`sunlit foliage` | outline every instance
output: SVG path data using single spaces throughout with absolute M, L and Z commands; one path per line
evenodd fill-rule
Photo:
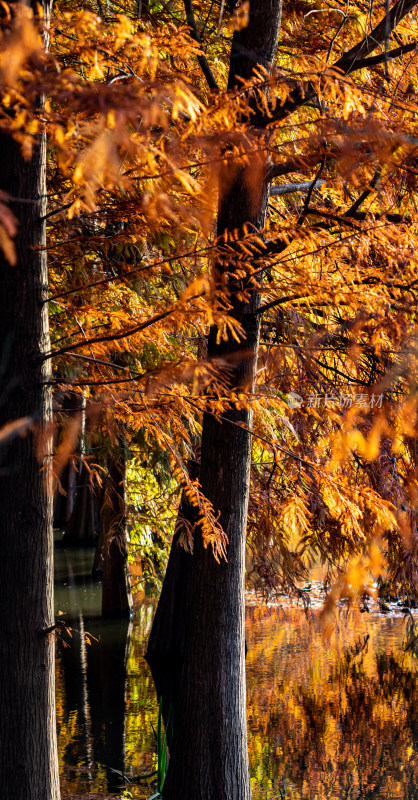
M 194 28 L 181 3 L 127 5 L 87 2 L 75 10 L 71 0 L 56 3 L 51 20 L 37 20 L 21 5 L 4 12 L 0 50 L 1 131 L 15 135 L 27 157 L 44 129 L 48 140 L 50 312 L 56 405 L 68 389 L 84 393 L 93 418 L 126 439 L 130 453 L 140 460 L 161 460 L 198 509 L 205 539 L 218 559 L 226 556 L 227 541 L 214 512 L 187 471 L 187 460 L 194 457 L 205 408 L 220 419 L 228 407 L 250 406 L 254 412 L 252 493 L 248 536 L 250 580 L 260 591 L 296 590 L 318 558 L 328 566 L 328 583 L 340 574 L 331 599 L 373 590 L 369 580 L 386 574 L 394 592 L 417 598 L 417 497 L 416 395 L 417 177 L 416 16 L 411 2 L 382 22 L 383 8 L 335 2 L 323 9 L 308 2 L 285 4 L 276 65 L 270 76 L 261 68 L 235 92 L 225 92 L 231 32 L 249 21 L 246 3 L 232 10 L 206 1 L 196 2 Z M 244 299 L 259 291 L 263 316 L 257 382 L 254 392 L 231 393 L 228 362 L 212 363 L 205 358 L 205 339 L 210 325 L 217 326 L 219 339 L 243 337 L 242 328 L 233 313 L 233 298 Z M 247 227 L 215 238 L 219 172 L 233 177 L 243 168 L 255 204 L 267 175 L 273 182 L 266 228 L 260 232 Z M 169 501 L 162 517 L 157 509 L 154 479 L 133 468 L 143 496 L 131 504 L 133 530 L 161 535 L 161 521 L 167 517 L 166 537 L 174 516 Z M 3 194 L 0 199 L 0 246 L 13 264 L 16 223 Z M 49 40 L 49 53 L 44 50 L 38 27 Z M 212 72 L 205 82 L 202 59 Z M 222 279 L 212 268 L 222 263 Z

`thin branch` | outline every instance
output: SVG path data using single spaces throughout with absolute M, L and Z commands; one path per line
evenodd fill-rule
M 347 75 L 360 68 L 361 63 L 371 52 L 384 43 L 385 39 L 391 34 L 398 24 L 417 4 L 418 0 L 398 0 L 390 11 L 364 39 L 345 53 L 332 65 L 333 69 L 340 70 Z M 305 82 L 294 89 L 286 101 L 282 104 L 278 103 L 275 108 L 269 109 L 269 113 L 258 119 L 258 125 L 263 128 L 275 121 L 281 120 L 293 112 L 299 107 L 308 103 L 315 98 L 316 92 L 311 82 Z M 386 60 L 383 52 L 377 63 Z M 392 54 L 392 58 L 397 57 L 398 47 Z M 387 52 L 387 58 L 391 55 Z
M 417 46 L 417 42 L 413 42 L 401 46 L 386 53 L 382 53 L 378 55 L 357 60 L 356 59 L 355 66 L 349 71 L 352 72 L 364 68 L 375 66 L 388 60 L 396 58 L 413 51 Z
M 72 206 L 74 202 L 74 200 L 72 200 L 72 201 L 56 209 L 52 210 L 46 214 L 42 217 L 40 219 L 42 222 L 53 216 L 66 210 Z
M 350 211 L 343 215 L 324 209 L 314 207 L 309 209 L 308 209 L 306 213 L 317 215 L 340 223 L 345 225 L 352 226 L 352 221 L 363 222 L 372 216 L 376 221 L 385 220 L 390 223 L 395 224 L 411 224 L 411 218 L 398 213 L 393 213 L 386 211 L 375 213 L 363 211 L 359 211 L 353 212 L 351 208 Z M 361 227 L 357 229 L 361 232 Z
M 140 332 L 155 323 L 165 318 L 174 313 L 175 309 L 172 308 L 155 316 L 127 330 L 121 332 L 103 336 L 99 336 L 77 342 L 60 348 L 56 350 L 52 350 L 42 356 L 42 361 L 48 360 L 54 357 L 68 353 L 84 346 L 105 342 L 121 340 Z
M 91 363 L 98 364 L 104 366 L 110 367 L 117 370 L 128 370 L 131 376 L 137 378 L 142 378 L 145 373 L 140 373 L 133 370 L 130 366 L 117 364 L 103 359 L 98 359 L 81 354 L 71 353 L 67 354 L 73 358 L 83 360 Z
M 177 309 L 173 307 L 156 315 L 133 327 L 121 332 L 95 337 L 64 346 L 56 350 L 52 350 L 42 356 L 42 361 L 48 360 L 56 356 L 69 353 L 81 347 L 98 343 L 118 341 L 125 339 L 144 330 L 154 324 L 172 315 Z M 198 298 L 204 295 L 204 290 L 188 298 L 188 302 Z
M 217 91 L 219 91 L 218 85 L 202 49 L 201 55 L 197 55 L 197 59 L 210 89 Z M 192 37 L 200 46 L 202 48 L 201 40 L 197 28 L 191 0 L 184 0 L 184 5 L 186 13 L 187 22 L 191 30 Z
M 280 196 L 296 192 L 302 192 L 309 191 L 312 187 L 312 181 L 303 181 L 305 182 L 293 183 L 286 184 L 270 187 L 270 196 Z M 314 188 L 319 188 L 327 182 L 324 180 L 317 180 L 313 182 L 315 184 Z
M 51 302 L 57 299 L 65 297 L 70 295 L 79 293 L 87 289 L 106 284 L 112 283 L 119 280 L 123 281 L 140 273 L 171 262 L 185 258 L 195 258 L 203 253 L 207 253 L 215 248 L 217 245 L 211 245 L 206 247 L 192 250 L 182 254 L 178 254 L 142 265 L 120 275 L 114 275 L 96 280 L 87 284 L 55 294 L 43 301 L 45 303 Z
M 302 299 L 310 296 L 305 294 L 303 295 L 288 295 L 274 300 L 260 307 L 251 314 L 254 316 L 260 315 L 273 308 L 293 300 Z
M 291 172 L 299 171 L 301 168 L 301 162 L 303 162 L 303 167 L 306 168 L 306 166 L 314 167 L 318 162 L 322 160 L 323 152 L 308 156 L 308 161 L 301 157 L 297 159 L 291 159 L 283 163 L 277 164 L 271 164 L 268 168 L 266 178 L 269 180 L 286 175 Z
M 322 158 L 317 174 L 314 179 L 310 184 L 308 188 L 308 193 L 300 216 L 297 221 L 297 225 L 301 225 L 309 210 L 309 206 L 312 195 L 315 188 L 323 171 L 325 164 L 325 154 Z
M 349 217 L 356 213 L 361 206 L 365 201 L 370 194 L 372 189 L 375 187 L 380 176 L 380 171 L 376 171 L 368 188 L 362 192 L 358 199 L 354 202 L 352 206 L 345 214 L 346 217 Z
M 333 66 L 340 69 L 346 74 L 348 74 L 357 69 L 357 63 L 368 55 L 380 45 L 384 43 L 385 39 L 390 35 L 399 23 L 417 4 L 417 0 L 398 0 L 389 12 L 378 24 L 363 40 L 341 56 Z M 384 54 L 382 54 L 384 60 Z

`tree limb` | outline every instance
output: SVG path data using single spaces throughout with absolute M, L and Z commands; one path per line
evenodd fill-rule
M 298 182 L 285 184 L 274 186 L 270 188 L 270 196 L 280 196 L 296 192 L 302 192 L 309 191 L 312 187 L 312 181 L 306 181 L 302 182 Z M 319 188 L 327 182 L 324 180 L 315 180 L 314 183 L 314 189 Z
M 390 11 L 364 39 L 345 53 L 332 65 L 334 69 L 340 70 L 347 75 L 360 68 L 372 64 L 369 59 L 365 65 L 366 57 L 385 41 L 399 23 L 417 4 L 418 0 L 398 0 Z M 288 98 L 282 105 L 278 105 L 267 114 L 257 120 L 259 127 L 264 127 L 272 123 L 283 119 L 292 113 L 299 107 L 306 104 L 314 99 L 316 92 L 311 82 L 305 82 L 294 89 Z M 405 45 L 386 54 L 382 53 L 377 57 L 373 57 L 375 64 L 389 58 L 395 58 L 402 54 L 398 51 L 406 52 Z
M 322 158 L 317 174 L 314 179 L 310 184 L 308 188 L 308 193 L 300 216 L 297 221 L 297 225 L 301 225 L 305 217 L 309 210 L 309 206 L 312 195 L 317 183 L 319 180 L 324 168 L 325 164 L 325 154 Z
M 398 0 L 389 12 L 378 24 L 363 40 L 341 56 L 333 66 L 348 74 L 357 69 L 357 62 L 367 56 L 381 44 L 393 31 L 398 24 L 417 4 L 417 0 Z
M 253 316 L 260 315 L 273 308 L 288 302 L 294 300 L 302 299 L 310 295 L 287 295 L 276 299 L 266 304 L 261 306 L 253 312 Z
M 416 49 L 417 45 L 417 42 L 413 42 L 401 46 L 386 53 L 382 53 L 378 55 L 357 60 L 356 60 L 354 68 L 350 70 L 350 72 L 364 68 L 375 66 L 386 61 L 386 59 L 392 59 L 397 58 Z
M 121 332 L 107 335 L 94 337 L 76 342 L 58 349 L 49 351 L 42 356 L 42 362 L 59 355 L 69 353 L 81 347 L 98 343 L 106 342 L 119 341 L 140 332 L 153 324 L 162 320 L 169 316 L 175 311 L 172 307 L 171 309 L 156 315 L 137 325 Z
M 193 10 L 191 0 L 184 0 L 184 4 L 187 22 L 191 30 L 192 37 L 201 47 L 201 40 L 199 35 Z M 205 56 L 202 50 L 202 54 L 197 57 L 200 66 L 210 89 L 217 91 L 219 91 L 218 85 Z

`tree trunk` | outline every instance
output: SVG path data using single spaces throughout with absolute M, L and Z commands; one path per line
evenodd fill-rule
M 222 424 L 209 413 L 205 413 L 203 423 L 201 470 L 202 491 L 220 514 L 220 521 L 228 537 L 228 562 L 216 562 L 210 549 L 204 548 L 200 532 L 196 530 L 191 593 L 191 608 L 169 768 L 163 792 L 164 800 L 248 800 L 250 796 L 246 724 L 244 600 L 245 546 L 251 452 L 251 435 L 240 426 L 252 427 L 251 411 L 233 409 L 224 413 Z M 218 234 L 240 228 L 247 222 L 259 230 L 264 226 L 269 187 L 266 178 L 267 164 L 263 162 L 261 141 L 258 163 L 244 167 L 227 167 L 221 176 Z M 249 26 L 233 35 L 228 88 L 234 89 L 239 77 L 248 78 L 258 63 L 270 69 L 275 54 L 280 23 L 281 0 L 260 0 L 251 3 Z M 233 340 L 216 344 L 216 329 L 210 332 L 207 357 L 228 359 L 231 367 L 230 387 L 232 391 L 252 390 L 259 342 L 259 316 L 253 314 L 261 300 L 254 290 L 248 303 L 242 303 L 234 293 L 234 284 L 230 283 L 233 312 L 245 331 L 245 339 L 239 345 Z M 219 278 L 222 267 L 217 267 Z
M 100 527 L 99 512 L 102 493 L 99 488 L 97 479 L 88 468 L 84 457 L 86 453 L 86 407 L 85 398 L 81 398 L 80 407 L 82 418 L 80 437 L 80 457 L 78 463 L 78 471 L 75 476 L 75 496 L 73 502 L 71 514 L 66 525 L 62 543 L 65 547 L 72 547 L 93 546 L 97 541 Z
M 92 546 L 97 540 L 99 524 L 99 502 L 92 479 L 91 474 L 81 457 L 79 464 L 79 471 L 76 477 L 76 492 L 72 512 L 66 526 L 64 535 L 62 540 L 62 544 L 67 547 L 73 547 Z M 98 487 L 96 492 L 99 493 Z
M 102 612 L 103 616 L 131 616 L 133 612 L 133 604 L 129 578 L 126 530 L 126 459 L 124 453 L 120 453 L 116 456 L 108 456 L 108 472 L 104 495 L 104 501 L 101 513 L 101 524 L 103 528 L 103 581 Z
M 0 787 L 3 800 L 59 800 L 59 788 L 55 714 L 54 655 L 54 634 L 45 635 L 45 630 L 53 625 L 53 567 L 52 494 L 48 471 L 39 468 L 49 462 L 52 449 L 50 388 L 43 384 L 50 378 L 49 361 L 42 362 L 42 355 L 50 349 L 47 309 L 43 302 L 47 296 L 47 271 L 45 247 L 46 176 L 45 171 L 46 143 L 43 135 L 29 160 L 23 160 L 19 145 L 5 134 L 0 139 L 0 188 L 12 196 L 11 206 L 20 223 L 16 243 L 18 263 L 12 267 L 0 254 L 0 348 L 1 354 L 0 429 L 7 423 L 29 416 L 34 420 L 32 428 L 24 435 L 9 439 L 0 449 L 0 522 L 1 544 L 0 573 Z
M 166 730 L 168 747 L 172 748 L 179 688 L 182 673 L 187 635 L 187 628 L 190 611 L 190 595 L 192 571 L 194 558 L 178 543 L 185 525 L 194 529 L 198 519 L 198 510 L 192 505 L 184 492 L 179 507 L 175 530 L 165 576 L 148 643 L 146 658 L 150 666 L 158 698 L 162 698 L 162 712 Z M 200 466 L 196 461 L 189 461 L 189 474 L 193 481 L 199 476 Z
M 74 459 L 70 459 L 65 465 L 61 475 L 59 477 L 59 488 L 55 491 L 53 521 L 54 528 L 64 528 L 67 524 L 73 512 L 77 488 L 79 472 L 77 473 L 74 463 Z M 64 397 L 61 406 L 61 412 L 66 415 L 68 421 L 72 417 L 80 415 L 85 415 L 85 397 L 70 390 Z M 56 446 L 59 446 L 61 435 L 65 437 L 65 420 L 63 425 L 61 425 L 56 433 Z M 80 456 L 79 462 L 81 469 L 82 443 L 82 434 L 76 447 Z

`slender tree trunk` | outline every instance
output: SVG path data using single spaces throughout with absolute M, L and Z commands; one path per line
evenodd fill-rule
M 54 682 L 54 635 L 45 635 L 44 631 L 53 625 L 53 565 L 52 498 L 47 470 L 41 472 L 41 465 L 47 465 L 52 450 L 50 389 L 43 384 L 50 377 L 49 362 L 42 362 L 42 354 L 50 349 L 47 309 L 43 302 L 47 296 L 47 271 L 45 245 L 46 182 L 45 177 L 46 142 L 43 136 L 29 161 L 23 160 L 19 145 L 3 134 L 0 138 L 0 188 L 16 199 L 10 203 L 20 224 L 16 242 L 18 263 L 13 267 L 0 256 L 0 427 L 22 417 L 33 417 L 33 428 L 24 436 L 17 436 L 0 447 L 0 524 L 1 546 L 0 571 L 0 787 L 3 800 L 59 800 L 59 790 L 56 736 Z
M 228 562 L 216 563 L 210 549 L 204 548 L 200 531 L 196 530 L 191 595 L 191 609 L 169 769 L 163 792 L 164 800 L 248 800 L 250 796 L 247 743 L 245 670 L 244 599 L 245 547 L 251 454 L 251 436 L 241 425 L 251 430 L 252 418 L 250 411 L 232 409 L 224 414 L 222 424 L 209 413 L 204 414 L 202 442 L 201 481 L 203 492 L 220 514 L 220 521 L 228 537 Z M 267 165 L 263 159 L 263 144 L 261 139 L 257 163 L 242 168 L 228 167 L 221 176 L 218 235 L 250 223 L 258 230 L 264 226 L 268 198 Z M 275 55 L 280 24 L 281 0 L 253 0 L 248 27 L 234 34 L 228 87 L 233 90 L 240 77 L 249 78 L 258 63 L 270 69 Z M 217 345 L 215 329 L 209 335 L 208 358 L 228 358 L 232 371 L 230 390 L 251 390 L 254 380 L 259 338 L 259 316 L 252 313 L 259 307 L 260 297 L 254 290 L 248 303 L 242 303 L 234 293 L 234 285 L 230 284 L 234 315 L 240 321 L 246 337 L 238 346 L 234 339 Z
M 64 528 L 71 517 L 74 507 L 79 473 L 77 473 L 73 459 L 70 459 L 65 466 L 59 478 L 60 485 L 54 496 L 54 509 L 53 520 L 54 528 Z M 56 433 L 56 447 L 60 442 L 60 436 L 65 434 L 65 422 L 75 416 L 81 415 L 85 417 L 85 397 L 70 390 L 64 397 L 61 406 L 61 411 L 67 418 Z M 83 445 L 83 430 L 82 432 L 77 447 L 80 458 L 78 460 L 81 468 Z
M 108 472 L 104 495 L 104 501 L 101 513 L 101 524 L 103 528 L 103 581 L 102 614 L 106 616 L 131 616 L 133 612 L 133 604 L 129 578 L 126 530 L 126 460 L 124 452 L 108 457 Z
M 97 540 L 99 524 L 99 507 L 98 488 L 96 493 L 94 483 L 92 483 L 91 475 L 83 460 L 79 460 L 79 471 L 76 477 L 76 491 L 71 515 L 67 523 L 62 541 L 63 545 L 72 547 L 93 546 Z
M 64 546 L 72 547 L 91 546 L 97 542 L 100 525 L 99 517 L 100 501 L 102 493 L 99 489 L 98 482 L 89 470 L 85 459 L 86 451 L 86 440 L 88 436 L 86 414 L 86 405 L 85 398 L 80 398 L 81 421 L 80 442 L 80 457 L 78 461 L 78 471 L 75 476 L 75 495 L 73 499 L 71 514 L 67 522 L 62 542 Z

